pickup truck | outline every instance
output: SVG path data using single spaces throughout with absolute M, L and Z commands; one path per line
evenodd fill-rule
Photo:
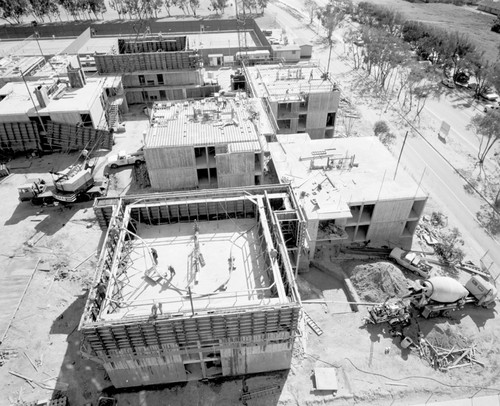
M 144 155 L 138 152 L 132 153 L 128 153 L 124 151 L 120 151 L 118 154 L 112 155 L 108 157 L 108 164 L 110 168 L 114 169 L 120 166 L 130 165 L 134 164 L 138 165 L 145 162 Z

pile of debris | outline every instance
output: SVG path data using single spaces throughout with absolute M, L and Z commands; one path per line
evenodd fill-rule
M 477 364 L 484 367 L 484 363 L 479 361 L 475 357 L 477 351 L 475 345 L 472 345 L 468 347 L 457 348 L 453 346 L 450 348 L 443 348 L 436 345 L 432 345 L 427 339 L 421 338 L 419 345 L 420 356 L 428 361 L 431 366 L 436 369 L 442 371 L 447 371 L 452 369 L 470 366 Z
M 18 355 L 17 351 L 8 349 L 2 349 L 4 350 L 0 350 L 0 366 L 2 366 L 11 358 L 16 358 Z
M 400 298 L 406 295 L 408 291 L 408 284 L 407 279 L 404 275 L 401 270 L 391 263 L 387 262 L 377 262 L 373 263 L 356 265 L 350 273 L 350 279 L 359 295 L 361 299 L 370 302 L 377 302 L 382 303 L 388 298 L 396 297 Z

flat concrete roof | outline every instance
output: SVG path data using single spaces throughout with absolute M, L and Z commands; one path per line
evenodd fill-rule
M 35 56 L 24 56 L 19 57 L 5 57 L 0 60 L 0 77 L 5 78 L 10 78 L 21 77 L 21 73 L 25 74 L 23 75 L 32 74 L 29 71 L 33 69 L 33 67 L 38 66 L 44 62 L 43 57 Z
M 360 137 L 311 140 L 306 132 L 301 134 L 277 134 L 277 142 L 269 143 L 268 145 L 277 174 L 282 183 L 290 183 L 306 211 L 307 218 L 327 219 L 351 217 L 348 204 L 368 203 L 382 200 L 397 200 L 409 198 L 424 198 L 428 195 L 419 187 L 417 183 L 401 166 L 398 170 L 397 177 L 393 180 L 397 162 L 377 137 Z M 331 169 L 326 169 L 328 159 L 324 155 L 330 155 L 334 160 Z M 346 158 L 341 166 L 340 158 Z M 355 166 L 349 166 L 352 161 Z
M 187 34 L 188 40 L 188 45 L 189 49 L 223 48 L 238 47 L 238 33 L 235 31 L 225 31 L 221 32 L 208 32 Z M 256 43 L 257 37 L 252 35 L 252 31 L 250 30 L 244 32 L 248 48 L 249 47 L 263 46 L 259 43 Z
M 11 54 L 15 55 L 38 56 L 44 55 L 47 56 L 55 55 L 62 51 L 74 41 L 74 38 L 68 38 L 62 39 L 58 38 L 50 39 L 39 39 L 38 42 L 34 39 L 31 38 L 23 40 L 0 40 L 0 54 L 7 56 Z M 42 53 L 40 50 L 41 47 Z
M 195 252 L 195 235 L 193 223 L 183 223 L 156 225 L 148 225 L 140 223 L 136 234 L 140 237 L 131 241 L 128 259 L 130 263 L 125 273 L 117 277 L 119 286 L 121 284 L 120 307 L 110 314 L 102 314 L 102 320 L 115 320 L 124 317 L 143 316 L 151 313 L 151 307 L 154 302 L 161 303 L 163 313 L 191 312 L 191 307 L 188 288 L 190 288 L 195 311 L 251 304 L 262 304 L 279 303 L 279 298 L 272 299 L 268 270 L 260 250 L 257 219 L 233 219 L 213 221 L 201 221 L 197 223 L 199 230 L 198 239 L 201 258 L 197 272 L 193 261 Z M 156 266 L 150 253 L 152 247 L 158 253 L 158 263 Z M 175 269 L 175 275 L 172 277 L 168 267 Z M 232 257 L 232 269 L 229 263 Z
M 296 64 L 294 65 L 259 65 L 246 67 L 247 78 L 251 83 L 256 97 L 262 97 L 277 101 L 290 100 L 296 100 L 301 94 L 322 93 L 330 92 L 338 88 L 337 84 L 328 79 L 325 80 L 322 76 L 324 72 L 317 66 L 313 64 Z
M 59 75 L 66 77 L 67 75 L 67 67 L 69 63 L 74 67 L 79 66 L 78 58 L 74 55 L 55 55 L 41 68 L 32 76 L 37 77 L 55 77 Z
M 118 54 L 118 37 L 91 37 L 78 51 L 79 55 L 93 54 L 97 52 L 99 54 L 106 54 L 112 52 L 113 46 Z
M 252 118 L 252 112 L 256 111 L 253 106 L 256 101 L 243 97 L 219 97 L 193 101 L 176 102 L 155 102 L 151 114 L 151 124 L 145 142 L 145 148 L 213 145 L 239 143 L 244 143 L 249 147 L 248 151 L 260 151 L 265 140 L 261 140 L 261 136 L 257 127 L 260 121 Z
M 47 107 L 41 108 L 33 92 L 37 86 L 44 84 L 50 86 L 54 80 L 43 80 L 28 82 L 26 83 L 31 93 L 32 101 L 25 84 L 21 82 L 12 83 L 8 83 L 0 90 L 0 94 L 8 94 L 0 103 L 0 116 L 19 115 L 27 114 L 33 117 L 36 113 L 33 105 L 33 101 L 39 113 L 42 114 L 53 112 L 64 112 L 79 111 L 84 112 L 88 111 L 92 103 L 99 95 L 102 91 L 106 78 L 88 79 L 86 85 L 82 88 L 75 89 L 68 87 L 59 99 L 51 99 Z

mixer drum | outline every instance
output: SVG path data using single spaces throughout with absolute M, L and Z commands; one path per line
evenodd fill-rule
M 427 294 L 427 297 L 432 300 L 443 303 L 452 303 L 458 300 L 467 296 L 469 292 L 464 286 L 454 279 L 449 277 L 433 277 L 424 281 L 423 285 L 430 288 Z

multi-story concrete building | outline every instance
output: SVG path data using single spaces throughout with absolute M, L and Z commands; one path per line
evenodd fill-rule
M 83 335 L 82 354 L 103 365 L 113 385 L 117 388 L 205 379 L 285 369 L 289 368 L 298 328 L 300 301 L 294 277 L 304 237 L 304 223 L 293 194 L 287 185 L 267 186 L 167 193 L 98 199 L 94 205 L 97 217 L 107 230 L 92 289 L 89 294 L 79 328 Z
M 274 166 L 281 182 L 290 184 L 293 189 L 304 212 L 307 222 L 309 254 L 312 260 L 318 245 L 332 244 L 338 247 L 355 243 L 368 243 L 373 246 L 400 246 L 410 249 L 414 233 L 427 201 L 427 195 L 412 177 L 401 168 L 396 172 L 397 162 L 377 137 L 362 137 L 313 140 L 306 134 L 277 135 L 278 142 L 268 144 Z
M 81 68 L 68 65 L 66 75 L 52 78 L 43 76 L 38 80 L 6 83 L 0 90 L 0 150 L 7 153 L 36 150 L 48 151 L 52 150 L 84 148 L 88 141 L 97 137 L 100 130 L 105 131 L 106 147 L 110 147 L 112 139 L 107 130 L 110 126 L 112 106 L 118 109 L 117 103 L 123 102 L 123 90 L 120 77 L 95 78 L 87 80 Z M 35 74 L 31 79 L 37 79 Z
M 259 100 L 246 98 L 244 93 L 234 97 L 217 96 L 213 98 L 194 101 L 174 102 L 158 102 L 154 104 L 151 114 L 150 126 L 144 140 L 144 152 L 152 188 L 159 190 L 174 190 L 258 185 L 262 183 L 263 169 L 263 153 L 266 143 L 266 137 L 273 131 Z
M 250 92 L 253 97 L 262 98 L 279 134 L 308 133 L 312 139 L 333 138 L 336 116 L 340 99 L 340 91 L 338 86 L 329 79 L 328 75 L 317 65 L 310 63 L 306 64 L 246 66 L 244 70 Z

